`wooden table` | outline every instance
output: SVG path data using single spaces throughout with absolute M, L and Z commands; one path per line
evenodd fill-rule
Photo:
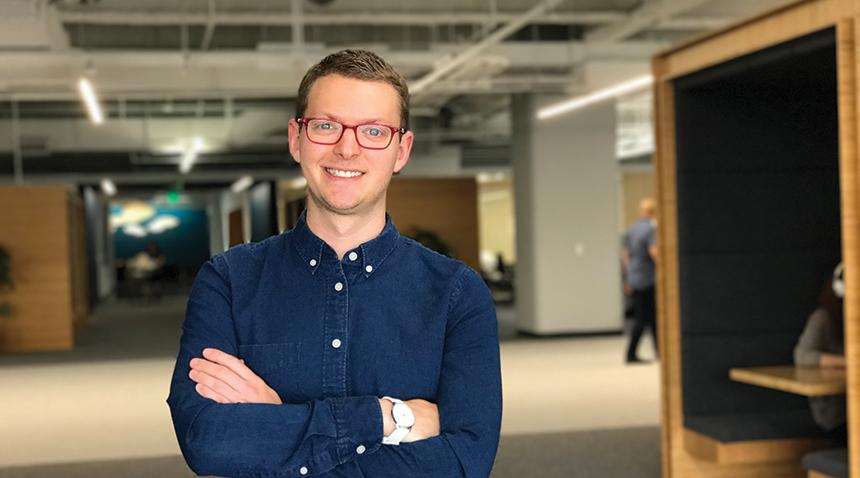
M 846 374 L 844 369 L 832 368 L 819 368 L 815 367 L 807 368 L 791 366 L 777 366 L 773 367 L 731 368 L 729 374 L 731 380 L 806 396 L 818 396 L 843 394 L 846 390 Z

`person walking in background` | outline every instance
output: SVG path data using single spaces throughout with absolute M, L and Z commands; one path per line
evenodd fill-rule
M 649 328 L 654 340 L 655 352 L 657 348 L 655 288 L 655 265 L 657 257 L 656 240 L 656 208 L 654 200 L 650 198 L 645 198 L 640 201 L 639 210 L 640 217 L 629 229 L 625 235 L 623 254 L 623 262 L 626 272 L 626 291 L 633 296 L 634 319 L 626 356 L 626 363 L 640 363 L 645 362 L 638 358 L 637 351 L 638 345 L 645 328 Z

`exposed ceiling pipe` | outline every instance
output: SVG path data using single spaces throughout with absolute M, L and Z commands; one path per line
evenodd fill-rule
M 293 53 L 297 56 L 304 53 L 304 23 L 303 2 L 306 0 L 292 0 L 292 17 L 291 28 Z
M 484 11 L 469 11 L 458 13 L 366 13 L 357 11 L 350 12 L 318 14 L 304 13 L 301 21 L 307 25 L 343 25 L 347 24 L 371 26 L 396 25 L 422 25 L 427 26 L 450 25 L 484 25 L 488 20 L 488 13 Z M 183 23 L 201 25 L 207 25 L 210 18 L 207 13 L 195 12 L 160 11 L 156 12 L 124 12 L 104 10 L 99 11 L 83 10 L 60 10 L 59 15 L 63 23 L 99 25 L 178 25 Z M 292 26 L 295 13 L 271 12 L 222 12 L 213 16 L 215 23 L 222 25 L 249 25 Z M 625 14 L 609 11 L 555 13 L 537 16 L 535 22 L 551 24 L 575 24 L 598 25 L 623 20 L 629 17 Z M 509 22 L 517 19 L 522 14 L 497 12 L 493 20 L 499 22 Z
M 613 42 L 622 41 L 641 31 L 660 23 L 661 21 L 708 3 L 714 0 L 674 0 L 670 1 L 660 0 L 648 0 L 626 19 L 597 29 L 586 34 L 586 40 L 597 42 Z
M 500 42 L 536 18 L 559 5 L 565 0 L 544 0 L 523 14 L 487 36 L 458 55 L 437 67 L 426 75 L 409 86 L 411 95 L 419 95 L 435 82 L 474 58 L 488 48 Z
M 214 24 L 221 25 L 242 25 L 291 26 L 294 21 L 293 14 L 274 12 L 261 13 L 255 12 L 243 12 L 217 13 L 211 16 L 207 13 L 151 12 L 80 11 L 69 10 L 57 12 L 63 23 L 94 25 L 127 25 L 131 26 L 176 25 L 183 23 L 202 25 Z M 432 27 L 443 25 L 486 25 L 514 21 L 520 14 L 516 13 L 496 12 L 489 15 L 486 11 L 467 11 L 460 13 L 382 13 L 370 14 L 359 12 L 317 14 L 303 13 L 302 23 L 306 25 L 404 26 L 408 25 Z M 534 23 L 560 25 L 600 25 L 629 20 L 630 15 L 611 11 L 550 12 L 534 19 Z M 709 29 L 726 25 L 731 18 L 718 16 L 698 17 L 667 18 L 658 22 L 653 28 L 672 30 L 692 30 Z
M 200 49 L 204 51 L 209 49 L 213 37 L 216 24 L 215 18 L 216 10 L 215 0 L 208 0 L 207 21 Z

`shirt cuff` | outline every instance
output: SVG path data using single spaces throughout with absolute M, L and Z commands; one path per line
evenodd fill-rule
M 335 419 L 338 426 L 338 457 L 341 464 L 354 459 L 361 455 L 373 453 L 382 446 L 383 430 L 383 424 L 382 413 L 378 398 L 374 396 L 360 396 L 337 399 L 333 402 Z

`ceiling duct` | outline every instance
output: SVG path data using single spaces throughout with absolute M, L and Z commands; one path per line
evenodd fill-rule
M 0 9 L 0 50 L 12 51 L 47 50 L 60 50 L 68 47 L 68 39 L 63 28 L 56 10 L 54 6 L 45 2 L 29 0 L 4 0 Z

